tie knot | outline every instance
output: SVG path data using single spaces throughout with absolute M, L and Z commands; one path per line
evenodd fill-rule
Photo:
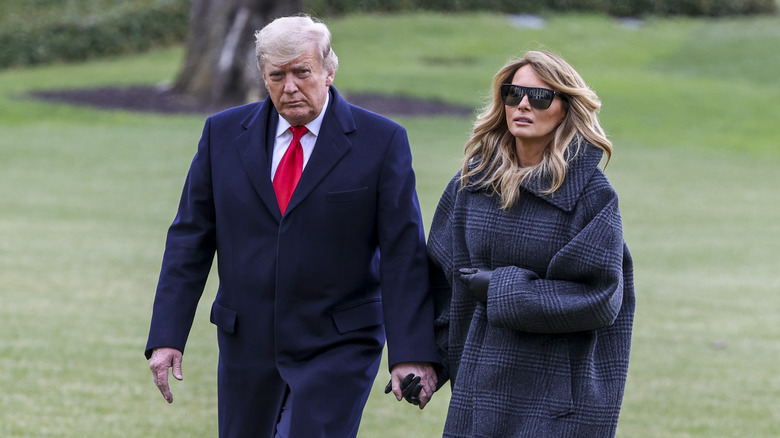
M 307 128 L 304 126 L 291 126 L 290 129 L 292 131 L 293 135 L 293 142 L 298 141 L 302 138 L 303 135 L 308 132 Z

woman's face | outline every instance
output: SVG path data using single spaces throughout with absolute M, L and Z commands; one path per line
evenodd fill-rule
M 550 107 L 544 110 L 536 109 L 529 104 L 528 96 L 523 96 L 521 102 L 514 106 L 505 106 L 508 130 L 516 137 L 516 144 L 522 165 L 532 165 L 538 163 L 541 159 L 544 151 L 552 139 L 554 131 L 566 115 L 566 111 L 564 103 L 559 96 L 555 96 Z M 514 85 L 552 89 L 552 87 L 540 79 L 530 65 L 526 65 L 517 70 L 510 82 Z

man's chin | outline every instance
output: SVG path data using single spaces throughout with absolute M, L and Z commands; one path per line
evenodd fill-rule
M 308 123 L 314 119 L 313 115 L 308 110 L 304 108 L 290 110 L 287 109 L 280 113 L 283 118 L 293 126 L 297 126 L 304 125 Z

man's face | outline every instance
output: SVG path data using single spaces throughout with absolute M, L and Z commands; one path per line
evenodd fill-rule
M 317 53 L 316 49 L 312 46 L 299 57 L 286 65 L 275 65 L 268 63 L 264 64 L 263 78 L 271 99 L 279 114 L 293 126 L 305 125 L 316 118 L 323 108 L 329 88 L 333 81 L 335 73 L 329 73 L 324 70 L 321 60 Z

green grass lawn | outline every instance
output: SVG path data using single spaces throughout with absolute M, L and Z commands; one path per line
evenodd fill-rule
M 342 65 L 334 83 L 344 93 L 367 91 L 434 98 L 474 106 L 480 105 L 495 71 L 510 57 L 540 46 L 560 53 L 577 68 L 603 99 L 602 123 L 616 146 L 607 173 L 620 195 L 626 238 L 635 258 L 638 301 L 631 366 L 618 437 L 774 437 L 780 435 L 780 263 L 780 194 L 778 190 L 780 95 L 780 18 L 757 17 L 720 20 L 652 19 L 636 30 L 604 17 L 588 15 L 554 15 L 542 30 L 513 28 L 504 16 L 487 15 L 349 15 L 328 21 Z M 97 110 L 30 101 L 23 98 L 25 90 L 164 82 L 175 76 L 183 53 L 175 48 L 141 55 L 80 64 L 0 71 L 0 409 L 0 437 L 216 437 L 216 340 L 206 313 L 217 284 L 210 281 L 190 339 L 184 364 L 185 381 L 173 383 L 174 405 L 167 405 L 154 387 L 143 352 L 166 229 L 173 218 L 181 187 L 202 127 L 203 116 L 168 116 Z M 412 142 L 424 219 L 429 224 L 441 191 L 456 169 L 472 122 L 468 117 L 396 118 L 407 127 Z M 445 388 L 423 412 L 381 393 L 388 376 L 382 368 L 366 410 L 360 437 L 440 437 L 448 396 Z

